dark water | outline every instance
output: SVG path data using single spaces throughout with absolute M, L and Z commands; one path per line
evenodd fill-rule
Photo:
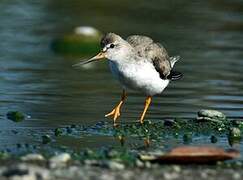
M 93 26 L 104 32 L 115 32 L 125 37 L 131 34 L 144 34 L 152 37 L 163 44 L 168 50 L 171 55 L 179 55 L 183 58 L 175 67 L 183 73 L 185 77 L 180 81 L 171 83 L 161 96 L 155 98 L 147 116 L 151 120 L 158 120 L 168 117 L 195 117 L 198 110 L 205 108 L 220 110 L 232 118 L 238 118 L 243 117 L 243 58 L 243 1 L 237 0 L 212 0 L 202 1 L 172 0 L 132 1 L 92 0 L 88 1 L 70 0 L 44 0 L 40 1 L 2 0 L 0 4 L 0 124 L 1 145 L 9 145 L 19 142 L 29 142 L 36 141 L 31 135 L 31 130 L 42 131 L 47 127 L 58 127 L 73 124 L 88 125 L 104 120 L 104 115 L 118 102 L 121 90 L 118 83 L 112 78 L 106 63 L 96 63 L 89 69 L 76 70 L 71 67 L 79 58 L 66 57 L 52 52 L 50 45 L 53 39 L 71 31 L 75 26 Z M 143 107 L 144 96 L 131 92 L 125 105 L 121 120 L 130 122 L 138 119 Z M 10 110 L 18 110 L 28 114 L 31 118 L 17 124 L 6 119 L 6 113 Z M 29 133 L 16 135 L 8 132 L 15 128 Z M 91 140 L 95 144 L 96 140 Z

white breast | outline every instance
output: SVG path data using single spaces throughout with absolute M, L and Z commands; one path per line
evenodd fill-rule
M 139 91 L 147 95 L 149 95 L 153 96 L 153 95 L 162 93 L 163 91 L 169 83 L 169 80 L 164 80 L 160 78 L 159 74 L 155 69 L 151 62 L 143 61 L 132 63 L 119 63 L 111 61 L 109 61 L 109 65 L 112 73 L 116 79 L 118 79 L 121 84 L 122 84 L 124 88 L 127 88 Z

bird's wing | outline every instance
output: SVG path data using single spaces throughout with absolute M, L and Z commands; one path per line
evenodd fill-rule
M 172 65 L 170 59 L 167 52 L 164 47 L 160 44 L 159 43 L 155 43 L 152 39 L 146 36 L 132 35 L 134 36 L 130 36 L 127 38 L 127 42 L 137 51 L 138 55 L 146 59 L 147 60 L 152 62 L 157 72 L 158 71 L 159 73 L 161 78 L 166 80 L 171 71 L 172 67 Z
M 150 38 L 146 36 L 136 35 L 133 35 L 129 36 L 126 40 L 132 47 L 137 48 L 142 46 L 146 46 L 154 42 L 153 41 L 151 38 Z

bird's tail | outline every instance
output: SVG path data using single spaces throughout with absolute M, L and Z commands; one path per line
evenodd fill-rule
M 180 58 L 180 56 L 172 56 L 174 57 L 170 57 L 171 68 L 172 67 L 173 68 L 175 64 Z

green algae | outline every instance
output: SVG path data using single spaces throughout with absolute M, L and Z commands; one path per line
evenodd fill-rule
M 84 164 L 88 162 L 87 161 L 103 162 L 109 160 L 109 161 L 113 161 L 121 163 L 131 167 L 131 166 L 135 166 L 135 163 L 136 161 L 139 157 L 138 153 L 129 151 L 129 150 L 125 148 L 119 151 L 111 147 L 104 147 L 100 149 L 95 151 L 96 150 L 87 149 L 78 153 L 74 153 L 73 155 L 74 159 L 78 160 L 82 163 Z
M 9 111 L 6 116 L 7 116 L 7 118 L 15 122 L 20 122 L 24 120 L 25 119 L 25 115 L 21 112 L 17 111 Z
M 63 132 L 63 130 L 59 128 L 56 128 L 54 131 L 55 136 L 61 136 Z
M 113 127 L 112 122 L 105 121 L 101 121 L 93 125 L 88 126 L 84 126 L 72 124 L 65 127 L 52 129 L 49 131 L 37 136 L 41 137 L 40 144 L 50 144 L 47 146 L 42 146 L 45 148 L 39 148 L 37 144 L 37 149 L 28 148 L 23 144 L 18 144 L 17 147 L 18 150 L 25 148 L 25 152 L 31 151 L 38 152 L 42 152 L 39 150 L 48 151 L 49 153 L 56 152 L 68 152 L 72 154 L 75 159 L 80 160 L 81 163 L 85 163 L 88 160 L 93 160 L 101 162 L 108 161 L 113 161 L 121 163 L 133 165 L 138 160 L 137 156 L 143 151 L 148 152 L 152 150 L 157 150 L 164 153 L 176 146 L 186 144 L 194 145 L 198 141 L 198 137 L 206 139 L 210 143 L 215 144 L 222 143 L 222 138 L 228 138 L 229 145 L 239 144 L 241 139 L 236 137 L 241 137 L 242 129 L 242 123 L 239 121 L 226 119 L 220 123 L 217 121 L 199 121 L 195 118 L 187 119 L 189 118 L 177 118 L 161 121 L 145 121 L 143 125 L 139 123 L 122 123 L 117 127 Z M 96 149 L 92 148 L 83 149 L 86 147 L 82 147 L 82 142 L 94 136 L 97 137 L 108 137 L 110 141 L 119 141 L 121 147 L 110 147 L 109 143 L 105 143 L 103 148 Z M 60 138 L 63 140 L 64 136 L 69 138 L 63 141 L 73 141 L 73 143 L 62 143 L 63 148 L 58 142 Z M 76 147 L 77 143 L 81 143 L 80 148 L 70 148 L 74 145 Z M 90 140 L 93 141 L 98 139 L 96 138 Z
M 52 140 L 50 136 L 48 135 L 43 135 L 42 138 L 42 142 L 43 144 L 47 144 L 51 142 Z
M 51 46 L 54 51 L 60 53 L 64 54 L 79 55 L 88 55 L 93 54 L 98 52 L 100 47 L 100 41 L 101 35 L 99 34 L 95 36 L 87 36 L 76 34 L 68 34 L 64 36 L 56 39 L 52 42 Z

